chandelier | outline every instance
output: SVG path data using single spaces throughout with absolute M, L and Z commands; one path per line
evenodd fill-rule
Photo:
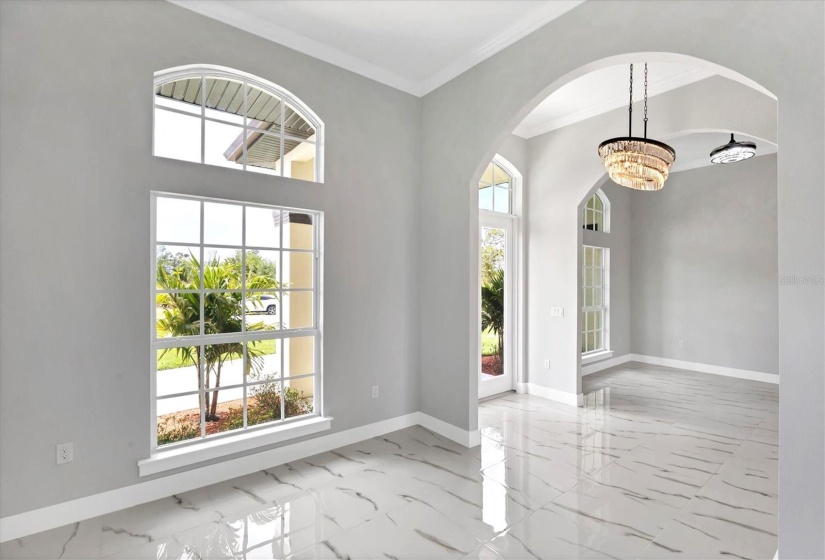
M 756 147 L 755 143 L 746 141 L 736 141 L 732 132 L 730 142 L 714 149 L 710 154 L 712 164 L 723 164 L 739 162 L 755 156 L 756 152 Z
M 667 178 L 671 167 L 675 159 L 675 150 L 667 144 L 658 141 L 647 139 L 647 102 L 648 68 L 645 62 L 644 101 L 644 137 L 632 137 L 633 86 L 633 64 L 630 64 L 629 132 L 627 137 L 610 138 L 599 145 L 598 152 L 611 179 L 619 185 L 638 190 L 660 190 Z

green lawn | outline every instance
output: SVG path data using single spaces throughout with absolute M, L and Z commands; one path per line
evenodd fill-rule
M 488 330 L 489 331 L 483 331 L 481 335 L 481 351 L 483 356 L 494 355 L 498 353 L 498 337 L 492 333 Z
M 173 350 L 170 350 L 164 354 L 158 353 L 160 357 L 159 356 L 157 367 L 158 371 L 194 365 L 190 363 L 183 363 L 177 353 Z M 275 354 L 275 340 L 265 340 L 254 343 L 255 349 L 264 355 Z

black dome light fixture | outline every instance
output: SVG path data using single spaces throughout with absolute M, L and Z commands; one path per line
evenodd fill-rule
M 670 169 L 676 158 L 675 150 L 667 144 L 647 138 L 647 63 L 645 64 L 644 101 L 644 137 L 633 137 L 632 132 L 633 79 L 633 64 L 630 64 L 630 83 L 629 128 L 627 137 L 612 138 L 601 143 L 598 148 L 598 152 L 611 179 L 619 185 L 638 190 L 655 191 L 660 190 L 668 177 Z
M 718 147 L 709 153 L 712 164 L 723 164 L 740 162 L 751 158 L 756 155 L 756 144 L 748 141 L 736 141 L 732 132 L 731 137 L 728 143 Z

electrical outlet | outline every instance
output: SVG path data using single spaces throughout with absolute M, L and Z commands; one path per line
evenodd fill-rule
M 56 446 L 56 463 L 57 465 L 68 463 L 73 461 L 73 445 L 72 441 L 67 443 L 61 443 Z
M 379 395 L 379 387 L 377 386 L 373 386 L 372 389 L 372 398 L 377 398 Z
M 685 342 L 683 339 L 679 339 L 681 340 L 678 340 L 678 347 L 681 348 L 685 348 Z
M 549 359 L 545 359 L 544 362 L 544 368 L 546 369 L 550 369 L 550 361 Z

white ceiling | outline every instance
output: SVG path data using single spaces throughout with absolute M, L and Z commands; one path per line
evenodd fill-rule
M 531 112 L 513 132 L 524 138 L 529 138 L 620 108 L 626 108 L 629 100 L 629 63 L 601 69 L 582 76 L 563 86 L 554 92 Z M 648 96 L 651 97 L 711 76 L 712 72 L 681 64 L 663 63 L 648 63 Z M 644 77 L 644 61 L 634 63 L 634 126 L 641 126 L 641 117 Z
M 711 165 L 709 154 L 712 150 L 721 145 L 728 143 L 730 139 L 730 133 L 714 132 L 704 132 L 691 134 L 668 140 L 668 144 L 675 149 L 677 156 L 671 172 L 677 172 Z M 777 152 L 777 146 L 769 142 L 742 134 L 735 134 L 736 141 L 750 141 L 755 143 L 757 147 L 757 157 Z M 741 163 L 747 164 L 747 161 Z
M 396 0 L 319 0 L 313 1 L 279 0 L 170 0 L 170 2 L 417 96 L 422 96 L 580 4 L 585 0 Z

